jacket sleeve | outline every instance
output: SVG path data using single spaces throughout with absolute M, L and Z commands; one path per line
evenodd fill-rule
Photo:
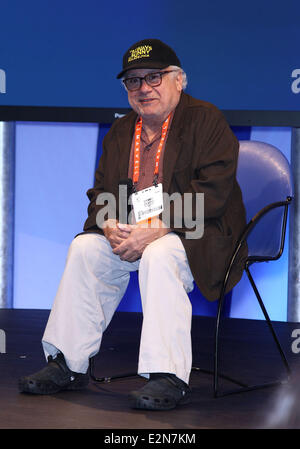
M 196 126 L 194 123 L 191 156 L 191 163 L 184 169 L 173 173 L 173 184 L 182 195 L 181 200 L 181 207 L 175 205 L 175 203 L 170 205 L 170 226 L 175 232 L 184 233 L 192 231 L 190 223 L 195 223 L 194 228 L 202 226 L 203 230 L 206 225 L 214 222 L 217 226 L 221 223 L 231 197 L 235 182 L 239 144 L 220 111 L 212 109 L 206 112 L 200 119 L 198 115 Z M 183 219 L 181 228 L 175 225 L 181 221 L 179 214 Z M 194 239 L 203 236 L 195 234 Z
M 87 195 L 89 199 L 88 212 L 88 217 L 85 222 L 84 227 L 84 231 L 93 231 L 97 232 L 102 233 L 102 231 L 96 223 L 97 217 L 98 212 L 106 205 L 104 204 L 100 205 L 96 204 L 98 195 L 99 195 L 105 192 L 104 183 L 104 174 L 106 169 L 107 155 L 106 139 L 107 135 L 103 139 L 103 149 L 102 154 L 100 158 L 98 166 L 95 173 L 94 186 L 87 191 Z
M 220 113 L 210 121 L 205 138 L 201 144 L 201 151 L 199 151 L 199 161 L 197 169 L 195 171 L 195 177 L 191 182 L 190 190 L 193 192 L 202 192 L 204 195 L 205 209 L 205 220 L 222 217 L 224 214 L 235 182 L 238 157 L 239 144 L 235 136 L 229 127 L 223 115 Z

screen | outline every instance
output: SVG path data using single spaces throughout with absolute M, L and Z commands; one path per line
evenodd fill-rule
M 188 82 L 186 92 L 193 96 L 213 103 L 221 109 L 242 110 L 300 111 L 300 62 L 299 53 L 300 31 L 300 0 L 288 0 L 281 2 L 254 0 L 250 2 L 215 0 L 208 1 L 196 0 L 155 0 L 138 2 L 119 0 L 113 2 L 97 0 L 1 0 L 0 11 L 0 106 L 27 106 L 121 108 L 128 108 L 126 91 L 116 76 L 121 70 L 122 56 L 133 43 L 145 38 L 159 38 L 174 48 L 187 74 Z

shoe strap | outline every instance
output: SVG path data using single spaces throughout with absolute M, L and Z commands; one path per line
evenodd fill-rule
M 178 378 L 175 374 L 167 373 L 151 373 L 150 375 L 150 379 L 153 380 L 161 378 L 164 378 L 171 382 L 173 385 L 182 391 L 186 391 L 189 390 L 189 386 L 185 382 Z
M 68 367 L 66 364 L 65 359 L 62 353 L 58 353 L 54 359 L 51 355 L 49 356 L 48 357 L 48 363 L 55 363 L 64 373 L 69 375 L 73 373 L 72 372 Z

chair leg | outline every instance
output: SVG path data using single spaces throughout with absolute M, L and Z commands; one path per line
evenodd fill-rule
M 249 269 L 249 266 L 245 266 L 245 270 L 252 287 L 257 299 L 265 318 L 272 335 L 275 343 L 279 352 L 288 374 L 289 377 L 291 373 L 291 369 L 285 355 L 283 350 L 278 339 L 271 321 L 263 302 Z
M 219 373 L 219 349 L 220 339 L 219 335 L 220 331 L 221 315 L 222 315 L 223 307 L 226 297 L 224 291 L 221 295 L 219 300 L 217 314 L 216 319 L 215 336 L 214 359 L 213 382 L 213 393 L 215 398 L 220 396 L 218 388 L 219 378 L 227 380 L 239 386 L 243 390 L 249 387 L 248 385 L 238 380 L 226 375 Z
M 213 382 L 214 398 L 236 393 L 280 385 L 284 382 L 281 381 L 276 381 L 259 385 L 250 386 L 244 383 L 219 373 L 220 333 L 220 326 L 223 306 L 225 299 L 224 291 L 220 297 L 216 319 L 215 336 L 214 359 L 214 373 L 213 371 L 214 378 Z M 255 294 L 263 313 L 274 340 L 275 343 L 288 374 L 288 381 L 291 374 L 291 369 L 276 334 L 271 321 L 255 283 L 247 265 L 245 268 L 247 275 Z M 224 393 L 220 393 L 218 388 L 219 378 L 224 378 L 238 385 L 241 388 Z
M 223 304 L 225 296 L 221 294 L 219 301 L 216 319 L 215 336 L 214 357 L 214 376 L 213 383 L 214 397 L 217 397 L 218 393 L 218 385 L 219 375 L 218 371 L 219 365 L 219 340 L 220 322 Z
M 95 374 L 95 368 L 94 357 L 91 357 L 89 361 L 89 374 L 92 380 L 98 383 L 109 383 L 114 380 L 117 380 L 125 378 L 133 377 L 137 377 L 140 376 L 136 373 L 138 372 L 133 373 L 129 373 L 121 374 L 113 376 L 105 377 L 97 377 Z

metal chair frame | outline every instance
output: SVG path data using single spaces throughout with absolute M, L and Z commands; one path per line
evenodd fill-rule
M 292 197 L 288 196 L 286 200 L 272 203 L 262 209 L 249 221 L 237 244 L 228 266 L 225 276 L 218 305 L 218 309 L 216 319 L 215 335 L 214 358 L 214 380 L 213 384 L 214 392 L 214 396 L 218 397 L 236 393 L 242 392 L 279 385 L 289 380 L 291 373 L 291 369 L 279 341 L 271 321 L 250 271 L 249 267 L 253 264 L 259 262 L 275 261 L 279 259 L 283 252 L 285 240 L 288 213 L 288 209 L 292 201 Z M 220 328 L 222 309 L 224 304 L 226 287 L 228 282 L 233 265 L 243 245 L 254 228 L 261 219 L 273 209 L 284 207 L 283 214 L 280 245 L 278 253 L 274 256 L 248 256 L 245 262 L 244 269 L 246 273 L 256 297 L 272 335 L 274 341 L 287 372 L 287 379 L 256 385 L 249 385 L 226 376 L 227 379 L 240 386 L 236 389 L 221 393 L 219 389 L 219 378 L 224 376 L 219 374 L 220 332 Z

